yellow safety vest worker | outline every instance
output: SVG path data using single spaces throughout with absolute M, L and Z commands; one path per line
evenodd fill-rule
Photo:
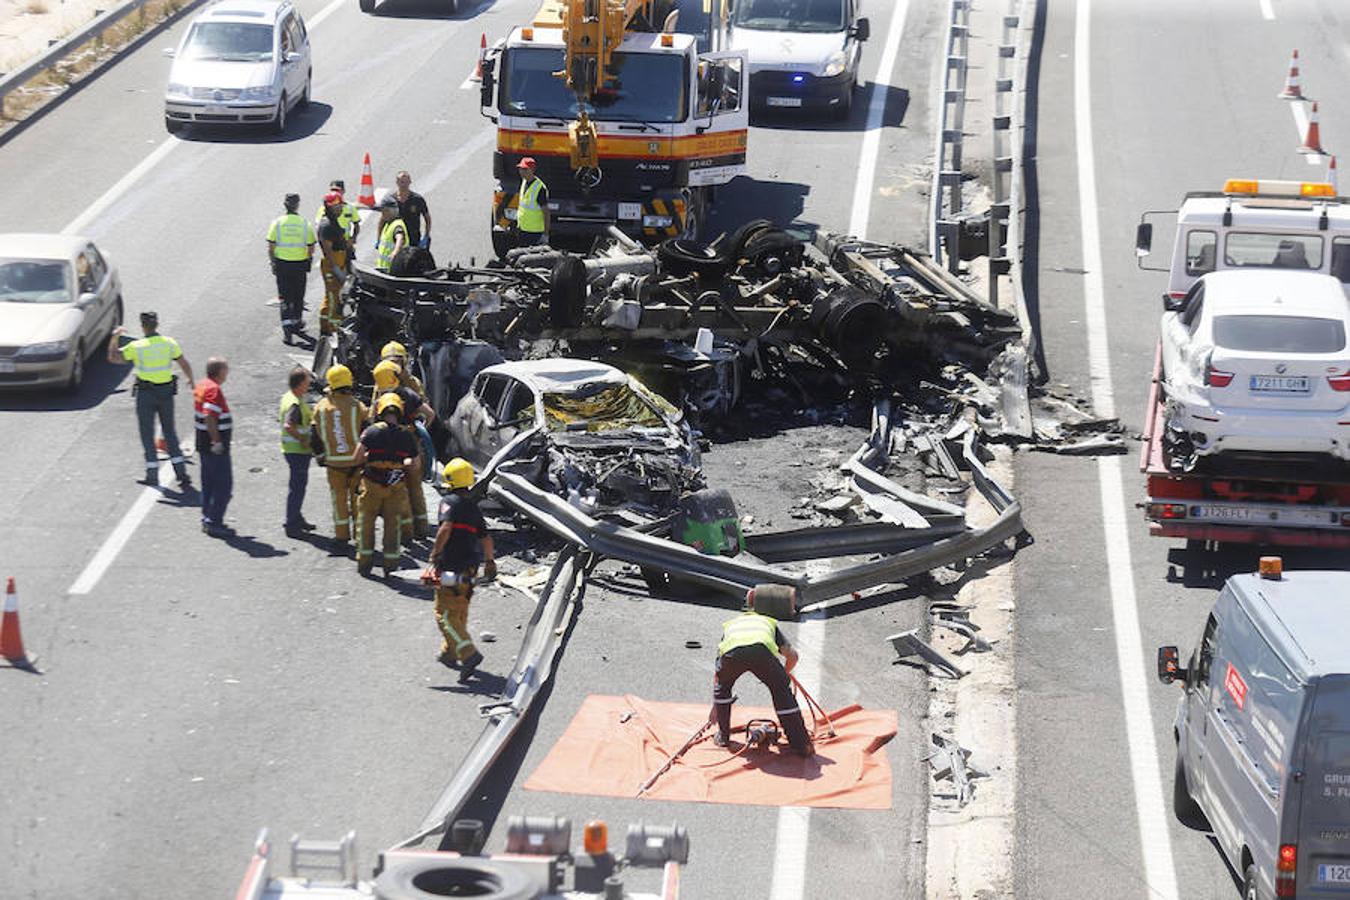
M 543 210 L 539 200 L 539 196 L 544 186 L 541 180 L 536 177 L 527 184 L 522 183 L 518 197 L 517 224 L 520 231 L 537 234 L 545 231 L 545 219 Z
M 395 218 L 383 227 L 377 251 L 376 270 L 389 272 L 393 261 L 395 238 L 400 231 L 403 233 L 405 248 L 408 243 L 407 229 L 402 219 Z
M 280 398 L 279 413 L 279 420 L 281 427 L 281 446 L 284 453 L 303 454 L 307 455 L 313 453 L 306 440 L 297 440 L 285 428 L 290 408 L 298 405 L 301 412 L 301 421 L 298 429 L 306 436 L 313 419 L 312 409 L 302 398 L 298 397 L 292 391 L 288 391 Z
M 367 407 L 349 393 L 333 392 L 319 401 L 314 410 L 314 416 L 325 450 L 325 465 L 337 468 L 348 468 L 352 466 L 362 430 L 361 425 L 368 417 Z
M 317 238 L 313 225 L 298 214 L 287 213 L 273 221 L 267 232 L 267 240 L 275 245 L 274 255 L 276 259 L 286 261 L 300 261 L 308 259 Z
M 132 341 L 122 348 L 123 357 L 133 363 L 135 375 L 139 380 L 155 384 L 167 384 L 173 379 L 172 368 L 173 361 L 181 357 L 182 353 L 178 343 L 172 338 L 156 334 Z
M 720 655 L 738 647 L 762 644 L 776 654 L 779 648 L 775 638 L 777 620 L 754 612 L 747 612 L 723 623 L 724 637 L 717 647 Z
M 344 202 L 337 217 L 338 222 L 343 228 L 346 235 L 349 239 L 353 236 L 354 227 L 359 220 L 359 212 L 355 206 Z M 326 217 L 326 208 L 321 206 L 314 217 L 315 227 Z

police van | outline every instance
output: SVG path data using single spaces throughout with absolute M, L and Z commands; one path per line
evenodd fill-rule
M 1194 651 L 1183 668 L 1175 645 L 1158 648 L 1158 678 L 1185 686 L 1174 725 L 1176 745 L 1174 804 L 1178 819 L 1193 827 L 1210 829 L 1233 869 L 1243 877 L 1245 900 L 1299 897 L 1350 897 L 1350 646 L 1346 625 L 1350 620 L 1350 572 L 1306 571 L 1283 573 L 1279 557 L 1264 557 L 1258 574 L 1232 576 L 1219 594 Z

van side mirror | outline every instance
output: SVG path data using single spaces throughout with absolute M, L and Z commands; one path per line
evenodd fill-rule
M 1137 226 L 1136 237 L 1136 256 L 1141 257 L 1149 255 L 1151 251 L 1152 235 L 1153 227 L 1151 223 L 1141 223 Z
M 1158 648 L 1157 655 L 1157 678 L 1164 684 L 1170 684 L 1178 680 L 1184 680 L 1187 675 L 1186 670 L 1179 665 L 1179 655 L 1177 646 L 1163 646 Z
M 481 64 L 480 103 L 480 107 L 489 108 L 494 106 L 495 82 L 495 59 L 484 59 Z
M 854 25 L 853 32 L 856 39 L 861 42 L 867 41 L 870 37 L 870 22 L 868 18 L 864 17 L 858 19 Z

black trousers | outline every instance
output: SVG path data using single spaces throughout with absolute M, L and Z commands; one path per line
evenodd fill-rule
M 310 260 L 275 260 L 275 272 L 278 294 L 281 299 L 280 314 L 281 324 L 284 331 L 302 330 L 303 324 L 304 301 L 308 274 L 310 267 Z
M 762 644 L 734 648 L 717 658 L 714 685 L 714 707 L 719 734 L 729 734 L 734 685 L 741 675 L 750 672 L 769 689 L 777 716 L 792 749 L 804 750 L 809 740 L 800 708 L 792 692 L 789 677 L 783 665 L 775 654 Z

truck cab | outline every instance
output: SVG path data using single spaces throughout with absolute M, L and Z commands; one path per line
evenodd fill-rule
M 1350 572 L 1324 571 L 1283 572 L 1280 557 L 1264 557 L 1260 573 L 1230 577 L 1219 594 L 1186 665 L 1181 667 L 1176 646 L 1158 648 L 1158 677 L 1164 682 L 1183 686 L 1174 726 L 1176 746 L 1174 801 L 1177 818 L 1194 829 L 1209 830 L 1234 871 L 1242 877 L 1247 900 L 1293 897 L 1350 897 L 1350 642 L 1345 641 Z

